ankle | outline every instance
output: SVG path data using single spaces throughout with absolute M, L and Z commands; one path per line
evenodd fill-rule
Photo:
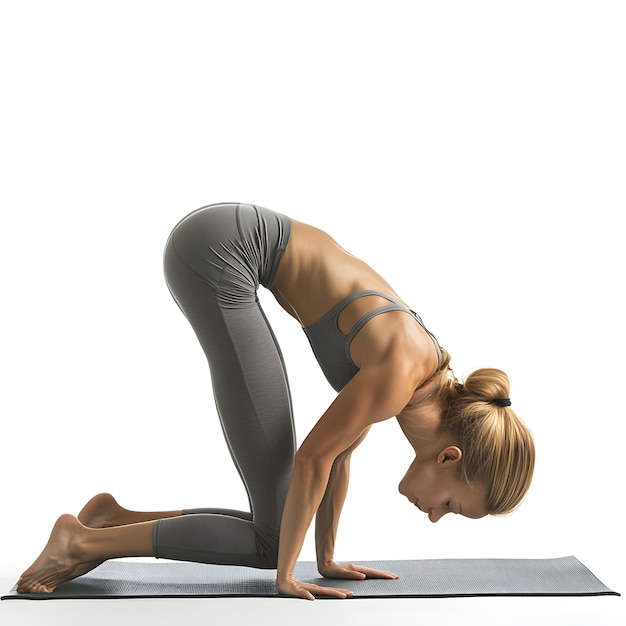
M 81 527 L 78 527 L 76 532 L 72 537 L 69 547 L 69 551 L 74 558 L 81 562 L 87 562 L 93 560 L 97 551 L 97 547 L 98 543 L 95 529 L 89 528 L 81 524 Z

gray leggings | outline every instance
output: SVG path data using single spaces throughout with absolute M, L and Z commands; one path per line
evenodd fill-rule
M 290 392 L 282 355 L 276 339 L 260 305 L 256 292 L 259 284 L 270 287 L 289 239 L 290 219 L 261 207 L 242 204 L 218 204 L 197 210 L 182 220 L 169 236 L 164 255 L 164 270 L 169 289 L 194 330 L 209 362 L 214 396 L 223 431 L 234 462 L 241 476 L 249 497 L 250 512 L 216 509 L 184 510 L 182 516 L 160 520 L 156 524 L 153 539 L 154 553 L 157 558 L 269 568 L 276 568 L 280 522 L 293 467 L 295 439 Z

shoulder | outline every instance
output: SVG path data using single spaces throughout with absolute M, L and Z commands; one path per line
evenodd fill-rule
M 397 380 L 407 380 L 412 387 L 413 392 L 430 381 L 437 369 L 439 359 L 433 340 L 412 316 L 403 311 L 394 311 L 372 318 L 357 336 L 351 346 L 351 353 L 355 362 L 364 372 L 371 369 Z
M 313 428 L 303 443 L 299 451 L 299 456 L 323 457 L 334 458 L 347 449 L 373 424 L 384 421 L 399 414 L 410 400 L 413 392 L 412 378 L 404 363 L 398 360 L 372 365 L 362 369 L 348 382 Z
M 381 420 L 397 415 L 412 399 L 416 388 L 420 386 L 424 375 L 420 361 L 413 358 L 404 351 L 398 350 L 391 350 L 383 356 L 364 365 L 348 385 L 354 386 L 356 394 L 365 394 L 372 406 L 379 406 Z

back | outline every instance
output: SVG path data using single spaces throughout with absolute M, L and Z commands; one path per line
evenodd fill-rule
M 372 290 L 388 294 L 408 308 L 388 283 L 366 263 L 344 250 L 329 235 L 317 228 L 292 220 L 291 234 L 288 246 L 271 289 L 280 304 L 292 315 L 298 319 L 304 328 L 317 321 L 342 299 L 357 291 Z M 370 298 L 349 307 L 344 311 L 345 323 L 350 327 L 374 305 Z M 348 314 L 351 310 L 355 311 L 353 315 Z
M 290 241 L 271 289 L 280 304 L 297 319 L 305 330 L 317 358 L 331 385 L 339 392 L 356 372 L 369 364 L 378 364 L 393 351 L 412 364 L 410 369 L 415 372 L 416 389 L 438 369 L 441 357 L 439 347 L 433 335 L 423 327 L 421 320 L 395 292 L 387 282 L 367 264 L 344 250 L 329 235 L 312 226 L 292 221 Z

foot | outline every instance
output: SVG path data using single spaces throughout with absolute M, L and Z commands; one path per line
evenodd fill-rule
M 103 528 L 117 526 L 133 522 L 129 520 L 129 511 L 120 506 L 112 495 L 107 493 L 102 493 L 93 497 L 83 508 L 78 516 L 78 520 L 84 525 L 91 528 Z
M 177 517 L 183 514 L 181 510 L 173 511 L 141 512 L 129 510 L 120 506 L 111 494 L 105 493 L 101 493 L 92 498 L 84 507 L 78 515 L 78 520 L 84 525 L 90 528 L 104 528 L 122 526 L 172 517 Z
M 82 575 L 99 565 L 99 561 L 88 560 L 83 550 L 81 541 L 89 530 L 80 523 L 77 518 L 70 515 L 63 515 L 56 521 L 47 544 L 40 556 L 22 575 L 17 584 L 17 592 L 44 593 L 51 593 L 56 587 L 62 583 Z

